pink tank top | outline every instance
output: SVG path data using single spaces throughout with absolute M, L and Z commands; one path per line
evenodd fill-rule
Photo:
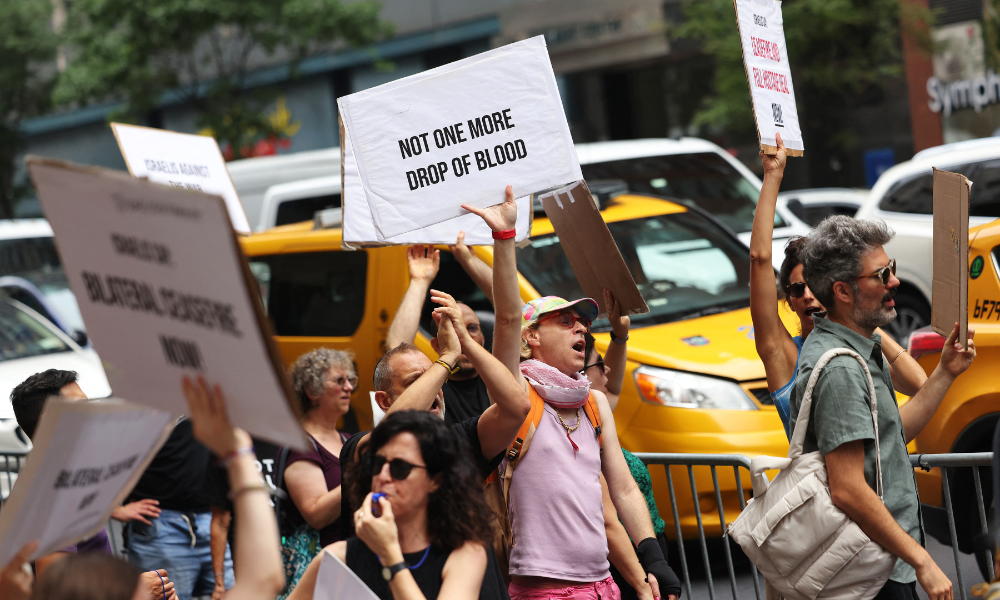
M 554 409 L 546 403 L 542 418 L 531 440 L 529 448 L 519 462 L 512 478 L 509 500 L 509 511 L 515 542 L 509 553 L 510 575 L 533 576 L 590 583 L 604 580 L 610 576 L 600 480 L 601 466 L 600 449 L 594 428 L 584 409 L 580 409 L 582 424 L 570 435 L 580 450 L 574 450 Z M 572 416 L 565 421 L 572 427 L 576 419 Z

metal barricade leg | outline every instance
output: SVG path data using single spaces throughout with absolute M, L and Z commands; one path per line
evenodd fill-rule
M 676 536 L 685 584 L 688 598 L 692 597 L 691 581 L 684 547 L 684 543 L 677 506 L 675 492 L 670 465 L 665 463 L 664 467 L 666 472 L 673 519 L 675 524 Z
M 695 512 L 698 529 L 699 539 L 705 568 L 706 580 L 708 584 L 709 596 L 709 600 L 715 600 L 715 595 L 710 562 L 708 552 L 706 539 L 703 526 L 699 499 L 693 471 L 693 465 L 687 465 L 687 469 L 688 473 Z

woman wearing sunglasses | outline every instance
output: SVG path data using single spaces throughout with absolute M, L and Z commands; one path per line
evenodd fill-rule
M 403 410 L 386 416 L 373 431 L 365 455 L 351 467 L 349 492 L 360 509 L 353 514 L 357 537 L 334 544 L 328 549 L 342 561 L 382 600 L 465 600 L 478 598 L 487 563 L 485 544 L 491 543 L 493 515 L 486 503 L 469 448 L 441 419 L 423 411 Z M 312 597 L 321 558 L 316 557 L 289 600 L 304 600 Z M 385 494 L 380 499 L 373 498 L 373 494 Z
M 804 278 L 800 254 L 805 238 L 797 237 L 790 239 L 785 248 L 785 257 L 779 271 L 778 283 L 788 307 L 798 316 L 800 334 L 792 337 L 779 316 L 779 297 L 772 264 L 772 242 L 776 203 L 786 161 L 785 148 L 779 133 L 777 139 L 778 149 L 775 155 L 760 154 L 765 173 L 754 219 L 750 247 L 751 269 L 751 312 L 756 349 L 765 367 L 768 388 L 787 435 L 790 439 L 789 404 L 798 364 L 798 357 L 805 339 L 813 329 L 813 313 L 825 310 L 809 289 Z M 914 395 L 927 379 L 924 371 L 891 336 L 878 329 L 882 339 L 883 352 L 889 364 L 895 389 L 907 395 Z M 889 266 L 870 276 L 878 276 L 888 284 L 890 273 L 895 273 L 895 260 Z

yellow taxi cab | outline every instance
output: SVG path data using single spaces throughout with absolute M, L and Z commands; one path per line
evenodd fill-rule
M 974 328 L 977 357 L 969 369 L 954 382 L 929 423 L 908 447 L 911 454 L 991 452 L 992 439 L 1000 414 L 1000 382 L 995 373 L 1000 360 L 1000 220 L 970 229 L 968 300 L 969 327 Z M 979 505 L 972 468 L 949 470 L 949 485 L 960 551 L 976 554 L 981 570 L 985 573 L 986 551 L 976 549 L 974 540 L 980 533 Z M 952 545 L 944 507 L 941 469 L 928 471 L 915 470 L 922 504 L 926 531 L 946 545 Z M 908 350 L 929 375 L 938 364 L 945 338 L 925 327 L 914 332 L 909 339 Z M 992 511 L 992 470 L 983 467 L 980 471 L 985 511 Z
M 767 390 L 763 365 L 756 353 L 749 304 L 749 251 L 729 229 L 702 210 L 655 197 L 626 194 L 602 199 L 602 214 L 651 312 L 633 316 L 628 349 L 628 371 L 615 416 L 622 445 L 633 452 L 725 453 L 781 456 L 787 453 L 788 441 Z M 387 330 L 409 283 L 404 246 L 342 251 L 340 228 L 322 229 L 309 222 L 278 227 L 242 240 L 285 363 L 318 346 L 353 350 L 361 382 L 344 426 L 366 430 L 372 423 L 369 396 L 375 364 L 383 352 Z M 530 241 L 517 250 L 521 297 L 531 299 L 550 294 L 573 299 L 583 295 L 552 225 L 545 217 L 534 219 Z M 488 300 L 446 250 L 433 288 L 448 291 L 480 314 L 489 341 L 493 310 Z M 683 537 L 697 537 L 699 516 L 692 501 L 687 468 L 673 466 L 672 475 Z M 695 467 L 701 521 L 708 535 L 721 534 L 718 507 L 708 467 Z M 676 536 L 665 469 L 655 466 L 650 469 L 658 504 L 670 537 Z M 735 476 L 730 469 L 719 469 L 718 474 L 727 523 L 740 512 Z M 432 357 L 428 333 L 431 305 L 426 303 L 416 344 Z M 605 319 L 592 324 L 599 350 L 604 353 L 610 340 L 610 326 Z M 492 265 L 492 247 L 476 247 L 476 254 Z M 744 495 L 749 498 L 749 477 L 743 477 Z M 784 313 L 792 330 L 795 315 Z

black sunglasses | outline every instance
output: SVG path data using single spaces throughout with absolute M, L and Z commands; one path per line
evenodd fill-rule
M 879 278 L 883 286 L 887 286 L 889 282 L 891 275 L 895 275 L 896 271 L 896 263 L 895 259 L 891 259 L 888 265 L 880 268 L 870 274 L 857 277 L 854 279 L 858 280 L 870 278 Z
M 389 473 L 392 479 L 399 481 L 407 479 L 413 468 L 419 468 L 426 469 L 427 466 L 415 465 L 399 458 L 388 461 L 384 456 L 376 455 L 372 458 L 372 470 L 371 472 L 373 476 L 378 475 L 382 470 L 387 461 L 389 465 Z
M 599 367 L 603 372 L 604 368 L 604 361 L 602 356 L 598 354 L 598 357 L 595 363 L 586 366 L 578 372 L 584 374 L 590 368 L 595 366 Z
M 806 286 L 806 282 L 798 282 L 787 285 L 785 288 L 786 295 L 792 298 L 800 298 L 804 295 Z

